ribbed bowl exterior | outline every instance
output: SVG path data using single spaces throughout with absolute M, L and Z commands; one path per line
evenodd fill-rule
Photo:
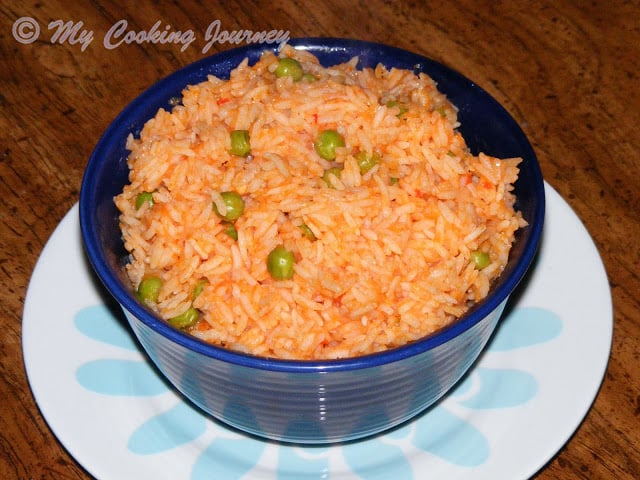
M 320 368 L 313 372 L 277 371 L 234 364 L 201 354 L 168 339 L 138 319 L 130 312 L 124 310 L 133 330 L 154 363 L 176 388 L 205 412 L 231 426 L 258 436 L 280 441 L 309 444 L 319 444 L 353 440 L 379 433 L 411 419 L 442 397 L 463 375 L 478 357 L 494 329 L 505 302 L 472 327 L 448 341 L 422 353 L 389 363 L 362 368 L 338 371 Z

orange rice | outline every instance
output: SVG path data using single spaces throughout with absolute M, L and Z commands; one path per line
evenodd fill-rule
M 145 125 L 138 138 L 128 137 L 130 183 L 116 199 L 126 249 L 131 253 L 127 271 L 134 289 L 145 276 L 157 275 L 163 282 L 158 301 L 149 306 L 167 320 L 194 306 L 201 315 L 189 332 L 205 341 L 254 355 L 295 359 L 323 359 L 353 357 L 410 343 L 452 322 L 488 294 L 491 283 L 503 271 L 517 229 L 527 224 L 514 207 L 513 183 L 517 179 L 519 159 L 499 159 L 483 154 L 472 156 L 457 128 L 456 111 L 427 75 L 382 67 L 357 70 L 357 59 L 325 69 L 312 54 L 284 47 L 279 55 L 297 59 L 317 80 L 310 82 L 275 77 L 278 56 L 266 51 L 253 67 L 245 60 L 226 81 L 213 77 L 184 89 L 181 103 L 168 112 L 162 109 Z M 267 254 L 279 244 L 295 254 L 295 272 L 290 280 L 273 280 L 267 269 Z M 244 213 L 235 223 L 237 241 L 224 232 L 227 226 L 212 207 L 213 203 L 225 212 L 220 193 L 234 191 L 244 199 Z M 346 146 L 338 149 L 335 161 L 323 160 L 312 147 L 319 132 L 334 128 L 345 137 Z M 230 154 L 230 131 L 249 130 L 251 155 L 243 158 Z M 380 155 L 379 164 L 362 174 L 356 160 L 358 152 Z M 491 264 L 479 270 L 470 258 L 473 251 L 488 252 Z M 154 204 L 136 208 L 136 196 L 141 192 L 153 192 Z M 323 180 L 325 170 L 338 166 L 342 171 Z M 194 287 L 204 283 L 203 291 L 194 299 Z

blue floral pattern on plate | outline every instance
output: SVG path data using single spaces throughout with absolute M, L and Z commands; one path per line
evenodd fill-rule
M 489 442 L 484 432 L 440 403 L 408 423 L 387 433 L 363 441 L 327 447 L 299 447 L 277 444 L 277 477 L 283 479 L 327 478 L 329 470 L 329 453 L 339 449 L 344 462 L 355 476 L 367 480 L 382 478 L 412 479 L 416 475 L 398 441 L 407 441 L 417 449 L 456 466 L 471 468 L 485 463 L 492 453 Z M 532 373 L 516 368 L 490 368 L 477 366 L 447 396 L 459 408 L 470 410 L 506 410 L 524 405 L 535 397 L 538 391 L 538 382 Z M 126 448 L 134 455 L 159 455 L 203 438 L 213 421 L 181 397 L 171 409 L 155 414 L 139 425 L 133 425 Z M 97 358 L 80 365 L 76 371 L 76 381 L 85 389 L 96 394 L 118 397 L 151 397 L 165 394 L 171 388 L 146 361 L 115 358 Z M 213 470 L 219 478 L 239 479 L 258 466 L 266 448 L 273 443 L 234 433 L 228 436 L 216 435 L 194 460 L 190 480 L 208 479 Z M 484 355 L 490 356 L 551 342 L 562 334 L 562 320 L 550 310 L 531 307 L 516 307 L 503 318 Z M 75 316 L 75 327 L 84 337 L 122 349 L 137 352 L 138 347 L 125 326 L 105 305 L 95 305 L 81 309 Z
M 323 448 L 286 447 L 239 434 L 202 415 L 162 380 L 146 361 L 116 304 L 112 304 L 91 272 L 83 254 L 78 222 L 78 205 L 71 209 L 49 240 L 35 268 L 26 294 L 22 328 L 24 362 L 31 390 L 46 422 L 71 455 L 97 479 L 151 478 L 200 479 L 215 471 L 218 478 L 283 479 L 326 478 L 334 479 L 417 478 L 439 478 L 463 480 L 525 479 L 546 464 L 577 428 L 595 398 L 607 367 L 613 332 L 613 311 L 607 276 L 596 247 L 580 220 L 549 184 L 545 184 L 549 206 L 543 242 L 524 289 L 512 299 L 512 310 L 507 312 L 488 347 L 472 371 L 438 405 L 402 427 L 359 443 Z M 535 428 L 538 435 L 525 434 Z

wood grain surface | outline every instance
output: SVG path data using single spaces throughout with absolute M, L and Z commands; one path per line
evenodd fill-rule
M 640 73 L 640 7 L 638 1 L 459 1 L 395 2 L 374 0 L 282 1 L 174 2 L 32 1 L 18 2 L 0 1 L 0 202 L 0 328 L 0 479 L 84 479 L 90 477 L 62 447 L 47 426 L 34 401 L 25 374 L 21 346 L 21 321 L 26 290 L 34 266 L 50 234 L 78 197 L 83 168 L 100 135 L 125 105 L 158 79 L 187 64 L 235 46 L 217 41 L 204 54 L 206 29 L 217 19 L 222 30 L 282 30 L 292 37 L 311 36 L 346 37 L 383 42 L 428 56 L 461 72 L 497 98 L 523 127 L 539 158 L 545 178 L 573 208 L 589 230 L 601 254 L 609 277 L 614 308 L 614 336 L 608 369 L 600 391 L 585 420 L 561 451 L 536 475 L 536 479 L 640 479 L 640 375 L 639 371 L 640 305 Z M 175 30 L 192 30 L 196 39 L 190 44 L 132 43 L 104 44 L 108 31 L 122 19 L 132 31 L 149 30 L 157 20 Z M 55 36 L 56 28 L 49 25 L 57 20 L 82 26 L 72 37 Z M 30 29 L 15 22 L 24 17 L 34 18 L 41 28 L 37 40 L 27 44 Z M 93 40 L 81 36 L 81 31 L 92 32 Z

